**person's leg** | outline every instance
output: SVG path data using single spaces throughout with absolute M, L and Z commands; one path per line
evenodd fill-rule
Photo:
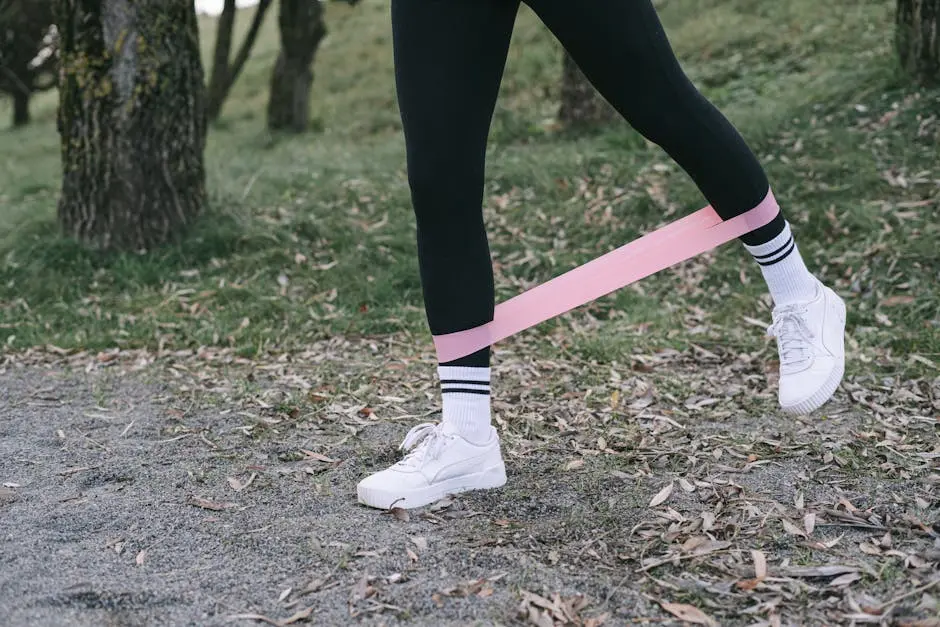
M 679 65 L 651 0 L 592 0 L 575 4 L 567 0 L 526 0 L 568 51 L 591 82 L 636 130 L 661 147 L 686 171 L 721 217 L 727 220 L 759 205 L 771 187 L 759 162 L 731 123 L 694 87 Z M 772 222 L 740 238 L 758 263 L 776 306 L 775 325 L 781 358 L 780 400 L 784 409 L 795 412 L 811 411 L 826 402 L 841 381 L 843 362 L 844 304 L 832 291 L 825 287 L 807 270 L 784 217 L 780 213 Z
M 493 271 L 483 217 L 485 150 L 518 6 L 518 0 L 392 0 L 391 9 L 396 86 L 406 144 L 408 177 L 417 226 L 418 259 L 427 317 L 432 335 L 446 334 L 480 326 L 494 319 Z M 383 508 L 400 498 L 399 507 L 418 507 L 457 490 L 499 486 L 506 481 L 497 437 L 490 423 L 490 352 L 488 348 L 466 357 L 438 365 L 444 409 L 440 429 L 415 428 L 406 440 L 405 447 L 418 446 L 403 462 L 362 481 L 358 490 L 361 503 Z

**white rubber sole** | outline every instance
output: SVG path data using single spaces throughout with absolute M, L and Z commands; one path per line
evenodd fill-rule
M 507 482 L 505 468 L 503 464 L 486 469 L 481 472 L 451 478 L 427 487 L 410 490 L 397 490 L 393 491 L 357 486 L 357 495 L 359 503 L 367 506 L 386 510 L 394 506 L 404 509 L 410 509 L 425 506 L 440 500 L 449 495 L 475 490 L 499 488 Z
M 822 387 L 817 390 L 813 395 L 806 399 L 794 404 L 781 406 L 782 412 L 792 415 L 803 415 L 811 413 L 824 405 L 832 396 L 838 388 L 841 382 L 844 372 L 844 356 L 831 374 Z
M 839 301 L 843 337 L 841 345 L 841 351 L 837 364 L 824 383 L 816 392 L 807 399 L 788 405 L 781 404 L 781 408 L 784 413 L 792 415 L 806 415 L 822 407 L 832 396 L 838 388 L 844 375 L 845 363 L 845 353 L 844 340 L 846 313 L 846 307 L 840 297 Z

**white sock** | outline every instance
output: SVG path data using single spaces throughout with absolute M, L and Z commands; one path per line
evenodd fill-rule
M 816 296 L 817 280 L 807 269 L 792 235 L 789 223 L 786 223 L 784 230 L 771 241 L 755 246 L 744 245 L 758 263 L 775 305 L 779 306 L 795 302 L 812 300 Z
M 456 433 L 475 444 L 481 444 L 489 440 L 491 415 L 490 404 L 490 367 L 438 366 L 438 372 L 441 382 L 443 409 L 443 426 L 446 431 Z

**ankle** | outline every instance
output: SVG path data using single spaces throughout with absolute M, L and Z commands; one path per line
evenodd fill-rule
M 490 405 L 490 367 L 450 366 L 439 366 L 438 372 L 441 383 L 443 410 L 443 428 L 448 432 L 457 434 L 475 444 L 487 443 L 490 437 L 491 412 Z
M 744 245 L 758 264 L 775 305 L 779 306 L 801 301 L 812 300 L 816 294 L 818 281 L 806 267 L 788 223 L 786 223 L 783 230 L 769 241 L 756 245 Z

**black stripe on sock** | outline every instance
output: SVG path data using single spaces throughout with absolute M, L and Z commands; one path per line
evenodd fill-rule
M 771 261 L 763 262 L 758 260 L 757 263 L 762 266 L 770 266 L 775 264 L 781 261 L 787 257 L 792 253 L 795 248 L 795 241 L 791 239 L 791 244 L 789 248 L 779 257 Z
M 442 394 L 455 393 L 465 393 L 474 394 L 489 395 L 491 391 L 487 390 L 474 389 L 460 388 L 447 388 L 442 390 Z
M 752 255 L 755 259 L 759 261 L 759 260 L 771 258 L 780 253 L 789 247 L 794 241 L 792 235 L 791 235 L 785 243 L 785 244 L 776 250 L 768 254 L 762 255 Z
M 447 379 L 445 380 L 441 380 L 441 385 L 456 384 L 462 384 L 483 385 L 490 386 L 490 381 L 462 380 Z

